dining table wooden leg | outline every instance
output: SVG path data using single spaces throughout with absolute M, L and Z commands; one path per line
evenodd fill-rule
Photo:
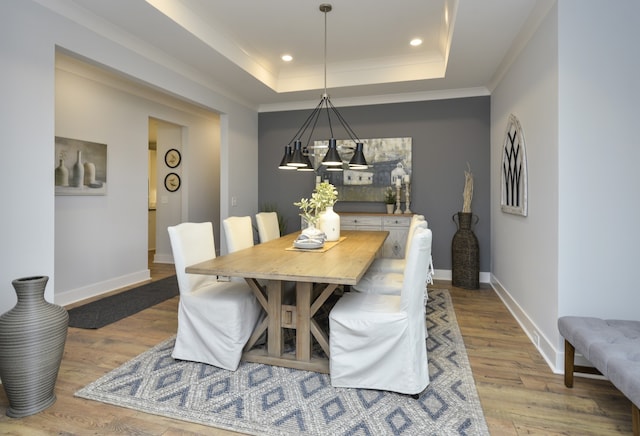
M 268 308 L 267 312 L 268 316 L 268 320 L 267 351 L 270 356 L 280 357 L 282 355 L 283 347 L 282 322 L 281 320 L 282 300 L 282 293 L 283 285 L 282 281 L 276 280 L 270 280 L 267 285 L 268 300 L 267 301 Z
M 308 282 L 298 282 L 296 285 L 296 359 L 303 361 L 310 361 L 311 357 L 311 345 L 310 318 L 312 291 L 312 283 Z
M 312 303 L 309 315 L 310 323 L 310 332 L 317 341 L 326 355 L 329 356 L 329 339 L 326 333 L 321 329 L 316 321 L 312 318 L 327 300 L 334 292 L 339 285 L 333 284 L 325 284 L 323 290 L 320 286 L 318 289 L 320 293 Z

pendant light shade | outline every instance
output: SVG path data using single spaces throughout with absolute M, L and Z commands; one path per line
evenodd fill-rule
M 313 172 L 314 170 L 313 166 L 308 156 L 308 150 L 305 146 L 302 150 L 303 161 L 305 164 L 305 166 L 295 168 L 299 171 L 302 171 Z
M 292 147 L 288 145 L 286 146 L 285 147 L 285 152 L 283 157 L 278 168 L 280 169 L 289 170 L 294 170 L 297 168 L 296 167 L 288 165 L 288 164 L 291 160 L 293 155 Z
M 363 150 L 364 144 L 361 142 L 356 143 L 356 148 L 353 156 L 349 163 L 349 169 L 365 169 L 369 167 L 364 156 Z
M 324 15 L 324 92 L 319 103 L 313 110 L 288 144 L 290 148 L 293 142 L 293 151 L 290 159 L 283 158 L 279 168 L 284 169 L 294 168 L 300 171 L 315 171 L 309 159 L 309 149 L 314 147 L 309 145 L 321 113 L 326 112 L 331 137 L 326 155 L 321 162 L 327 171 L 342 171 L 344 166 L 338 150 L 337 142 L 334 136 L 331 114 L 340 122 L 355 147 L 346 147 L 354 150 L 354 154 L 349 164 L 349 169 L 363 169 L 368 167 L 363 151 L 363 144 L 349 125 L 332 103 L 327 93 L 326 79 L 327 63 L 327 13 L 333 9 L 331 4 L 321 4 L 319 8 Z M 303 136 L 307 138 L 305 148 L 302 147 Z M 306 132 L 310 126 L 310 132 L 307 137 Z M 287 150 L 285 150 L 285 158 L 287 155 Z
M 287 164 L 287 165 L 295 168 L 302 167 L 306 166 L 302 152 L 302 145 L 300 140 L 295 140 L 294 145 L 293 152 L 291 160 Z
M 329 167 L 342 166 L 342 160 L 338 152 L 337 147 L 337 142 L 335 138 L 330 138 L 329 143 L 328 150 L 321 164 Z

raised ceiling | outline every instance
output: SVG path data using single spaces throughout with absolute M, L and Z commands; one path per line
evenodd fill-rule
M 320 3 L 330 3 L 333 10 L 327 14 L 327 86 L 333 100 L 382 99 L 401 101 L 432 93 L 466 94 L 488 94 L 491 82 L 539 0 L 402 0 L 394 2 L 375 0 L 339 0 L 314 2 L 306 0 L 129 0 L 66 0 L 64 9 L 56 2 L 40 2 L 84 25 L 97 29 L 108 37 L 117 32 L 119 41 L 129 38 L 142 54 L 160 62 L 170 61 L 173 69 L 179 64 L 213 88 L 263 110 L 276 110 L 318 100 L 324 89 L 324 14 L 319 9 Z M 417 36 L 425 42 L 420 47 L 411 47 L 408 42 Z M 285 63 L 279 58 L 285 53 L 293 55 L 293 62 Z
M 277 93 L 317 90 L 324 86 L 324 12 L 307 1 L 291 0 L 275 2 L 258 1 L 248 2 L 213 2 L 205 0 L 190 0 L 183 2 L 169 2 L 161 0 L 147 0 L 169 18 Z M 452 24 L 455 12 L 450 4 L 456 2 L 440 0 L 413 2 L 412 8 L 394 7 L 383 14 L 368 12 L 371 2 L 358 0 L 339 3 L 327 13 L 327 38 L 328 86 L 332 88 L 438 78 L 444 77 Z M 408 42 L 417 36 L 425 42 L 420 47 L 411 47 Z M 283 62 L 280 57 L 285 53 L 293 55 L 293 62 Z M 389 23 L 403 23 L 402 31 Z

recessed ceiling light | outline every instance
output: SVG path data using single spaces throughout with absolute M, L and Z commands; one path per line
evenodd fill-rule
M 288 62 L 292 61 L 293 57 L 291 55 L 287 54 L 286 54 L 281 57 L 281 58 L 283 61 Z
M 423 41 L 419 38 L 415 38 L 410 41 L 410 45 L 415 47 L 421 45 Z

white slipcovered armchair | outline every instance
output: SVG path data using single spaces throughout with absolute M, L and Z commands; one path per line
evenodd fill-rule
M 178 313 L 178 330 L 172 357 L 176 359 L 200 362 L 229 370 L 237 370 L 243 349 L 263 315 L 261 307 L 248 285 L 243 282 L 218 282 L 216 276 L 185 273 L 185 267 L 216 257 L 212 222 L 204 223 L 184 223 L 168 228 L 180 293 Z
M 431 248 L 432 230 L 420 228 L 416 230 L 406 264 L 406 275 L 400 295 L 369 294 L 353 292 L 345 293 L 330 312 L 330 372 L 331 384 L 336 387 L 364 388 L 390 391 L 413 395 L 418 394 L 424 390 L 429 382 L 425 332 L 425 321 L 424 290 Z

